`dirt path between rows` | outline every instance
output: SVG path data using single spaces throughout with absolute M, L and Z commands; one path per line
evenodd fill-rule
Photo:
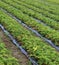
M 20 64 L 23 65 L 32 65 L 28 63 L 30 62 L 29 61 L 26 57 L 26 56 L 21 53 L 21 52 L 10 40 L 3 32 L 0 28 L 0 36 L 2 40 L 5 44 L 7 49 L 9 49 L 11 52 L 13 57 L 17 58 L 18 59 Z

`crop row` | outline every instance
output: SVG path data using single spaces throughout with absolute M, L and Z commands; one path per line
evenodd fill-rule
M 55 5 L 59 5 L 59 0 L 55 1 L 57 0 L 46 0 L 46 1 L 51 3 Z
M 21 65 L 17 62 L 19 61 L 13 57 L 12 56 L 9 50 L 7 49 L 6 48 L 4 44 L 1 40 L 1 37 L 0 40 L 0 65 Z
M 52 11 L 49 7 L 42 4 L 37 3 L 39 2 L 36 3 L 35 1 L 33 2 L 30 0 L 31 1 L 25 0 L 27 1 L 22 0 L 18 0 L 24 2 L 31 5 L 36 7 L 39 8 L 41 7 L 43 9 L 50 12 L 50 13 L 58 15 L 59 14 L 59 10 L 56 9 L 58 9 L 57 7 L 54 11 L 52 8 Z
M 4 0 L 4 1 L 12 6 L 17 8 L 17 9 L 22 11 L 24 13 L 28 14 L 28 15 L 40 20 L 42 21 L 40 22 L 43 22 L 57 30 L 59 30 L 59 22 L 54 21 L 54 20 L 44 16 L 42 14 L 38 13 L 35 11 L 29 9 L 23 6 L 11 1 L 11 0 L 10 1 Z
M 16 0 L 18 1 L 14 0 L 12 1 L 15 2 L 18 4 L 22 5 L 24 8 L 24 6 L 28 9 L 30 9 L 36 12 L 38 12 L 39 15 L 40 13 L 45 16 L 55 20 L 58 21 L 59 21 L 59 16 L 57 15 L 52 14 L 45 10 L 41 8 L 37 8 L 31 5 L 29 5 L 23 2 Z M 5 1 L 6 0 L 4 0 L 4 1 Z M 11 4 L 12 4 L 12 3 L 11 2 Z
M 22 48 L 25 48 L 31 57 L 35 57 L 37 60 L 38 64 L 43 65 L 41 64 L 50 65 L 56 65 L 57 64 L 58 65 L 59 63 L 59 53 L 56 52 L 55 49 L 50 46 L 48 46 L 48 44 L 38 37 L 35 36 L 29 31 L 20 24 L 15 20 L 10 17 L 10 16 L 6 14 L 1 10 L 0 11 L 0 22 L 5 28 L 6 29 L 20 42 L 22 43 L 20 44 L 24 47 Z
M 35 6 L 36 8 L 36 5 L 39 9 L 40 5 L 44 6 L 42 8 L 46 10 L 51 11 L 53 12 L 55 9 L 55 13 L 57 9 L 59 12 L 59 5 L 58 4 L 56 5 L 51 2 L 46 1 L 48 0 L 44 1 L 46 0 L 42 1 L 38 0 L 40 1 L 34 1 L 34 3 L 30 0 L 28 3 L 28 0 L 24 1 L 23 0 L 19 0 L 17 1 L 21 1 Z M 40 4 L 39 5 L 39 3 L 40 3 Z M 45 9 L 45 7 L 46 7 L 46 8 Z
M 55 30 L 50 28 L 51 27 L 45 26 L 41 23 L 39 23 L 36 21 L 34 21 L 36 20 L 31 17 L 25 14 L 23 14 L 23 12 L 19 10 L 18 10 L 15 8 L 11 6 L 0 1 L 0 7 L 4 8 L 6 10 L 10 13 L 17 17 L 18 19 L 22 19 L 20 20 L 22 21 L 29 26 L 36 30 L 41 34 L 43 34 L 41 35 L 49 39 L 55 43 L 55 45 L 59 45 L 58 41 L 59 43 L 59 32 Z
M 48 6 L 48 8 L 50 8 L 52 10 L 57 10 L 55 9 L 59 10 L 58 7 L 59 9 L 59 5 L 55 3 L 45 0 L 42 1 L 42 0 L 37 1 L 39 0 L 33 0 L 37 3 L 39 3 L 45 5 L 43 6 Z
M 54 5 L 49 3 L 49 2 L 46 1 L 40 1 L 40 0 L 38 1 L 33 0 L 34 1 L 34 5 L 36 7 L 35 5 L 37 5 L 38 4 L 39 6 L 37 8 L 39 7 L 39 8 L 42 8 L 42 7 L 40 7 L 40 5 L 42 5 L 46 7 L 49 8 L 48 10 L 56 10 L 56 9 L 59 10 L 58 8 L 59 8 L 58 5 Z M 32 0 L 28 1 L 29 0 L 23 1 L 23 0 L 17 0 L 17 1 L 19 1 L 19 2 L 27 3 L 28 5 L 32 5 L 33 6 L 31 3 L 32 3 Z M 16 0 L 13 0 L 13 1 L 16 1 Z M 45 9 L 45 10 L 47 10 Z M 26 1 L 27 1 L 27 2 Z M 40 4 L 39 3 L 40 3 Z

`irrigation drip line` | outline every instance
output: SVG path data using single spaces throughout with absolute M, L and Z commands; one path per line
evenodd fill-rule
M 42 23 L 43 25 L 48 26 L 52 29 L 54 28 L 46 23 L 45 23 L 41 20 L 33 16 L 31 16 L 32 18 L 35 19 L 37 22 Z M 18 8 L 13 5 L 9 3 L 7 3 L 7 2 L 3 1 L 4 2 L 11 5 L 9 5 L 17 9 L 17 10 L 19 10 Z M 27 14 L 27 13 L 23 12 L 25 14 L 29 15 L 29 14 Z M 52 19 L 51 17 L 48 17 L 49 18 Z M 44 15 L 43 13 L 40 14 Z M 29 9 L 31 10 L 30 8 Z M 27 7 L 28 8 L 28 7 Z M 47 16 L 46 16 L 47 17 Z
M 45 26 L 49 26 L 40 20 L 35 18 L 34 18 L 37 22 L 41 23 Z M 51 27 L 50 27 L 50 28 L 54 29 Z
M 50 40 L 44 37 L 39 33 L 35 30 L 28 26 L 23 22 L 21 20 L 14 16 L 13 15 L 2 8 L 1 8 L 3 11 L 14 19 L 21 24 L 23 25 L 21 26 L 23 26 L 34 33 L 34 34 L 42 39 L 53 47 L 58 51 L 59 51 L 59 47 L 58 47 Z
M 41 38 L 46 42 L 56 49 L 58 51 L 59 51 L 59 47 L 56 46 L 52 41 L 47 39 L 47 38 L 44 37 L 39 33 L 35 30 L 34 30 L 30 27 L 26 25 L 26 24 L 16 17 L 12 15 L 12 14 L 1 8 L 3 11 L 14 19 L 21 24 L 23 25 L 21 26 L 23 26 L 34 33 L 35 34 L 39 37 Z
M 17 42 L 16 39 L 14 39 L 12 35 L 0 24 L 0 27 L 4 33 L 8 36 L 13 43 L 14 44 L 18 47 L 25 56 L 31 61 L 32 65 L 38 65 L 36 61 L 32 59 L 29 55 L 25 50 L 26 49 L 23 49 L 21 45 L 19 45 L 21 44 Z

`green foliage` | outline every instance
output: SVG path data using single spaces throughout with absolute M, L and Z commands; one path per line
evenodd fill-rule
M 48 11 L 45 11 L 41 9 L 33 8 L 33 6 L 30 7 L 37 10 L 32 10 L 23 5 L 23 3 L 21 3 L 21 5 L 19 5 L 20 4 L 20 2 L 18 4 L 10 0 L 7 1 L 7 0 L 4 0 L 4 2 L 8 3 L 9 4 L 17 8 L 18 10 L 21 10 L 24 13 L 28 14 L 28 15 L 33 17 L 39 20 L 40 20 L 45 23 L 51 27 L 54 28 L 54 29 L 59 30 L 59 22 L 57 22 L 59 20 L 59 16 L 51 14 Z M 43 13 L 44 15 L 42 15 Z M 48 17 L 50 17 L 49 19 Z M 18 2 L 16 1 L 16 2 Z M 38 10 L 38 12 L 37 11 Z M 39 13 L 39 12 L 41 12 Z M 51 19 L 51 18 L 53 18 Z M 54 20 L 54 19 L 56 19 Z M 26 18 L 25 18 L 26 19 Z M 56 21 L 55 21 L 56 20 Z
M 59 13 L 59 5 L 55 3 L 49 2 L 52 1 L 54 1 L 54 0 L 47 1 L 49 0 L 42 0 L 44 1 L 38 0 L 29 0 L 31 1 L 25 0 L 18 0 L 19 3 L 19 1 L 24 2 L 29 5 L 31 5 L 37 8 L 40 8 L 44 10 L 49 12 L 50 13 L 58 15 Z M 57 2 L 56 0 L 55 1 Z M 39 3 L 40 3 L 40 4 L 39 5 Z
M 48 26 L 43 25 L 42 23 L 37 23 L 39 22 L 35 21 L 36 20 L 26 14 L 25 15 L 22 11 L 18 10 L 15 8 L 1 1 L 0 3 L 0 7 L 4 8 L 6 10 L 15 16 L 29 26 L 36 30 L 41 34 L 42 34 L 42 36 L 46 37 L 46 38 L 51 40 L 51 41 L 55 43 L 55 45 L 59 45 L 59 42 L 58 44 L 59 40 L 59 32 L 53 29 L 52 29 Z M 0 15 L 1 18 L 3 19 L 2 15 Z M 11 25 L 9 25 L 11 28 L 12 23 Z M 56 27 L 58 27 L 57 24 Z M 8 20 L 7 18 L 6 20 Z M 26 17 L 25 18 L 25 16 L 26 16 Z M 9 24 L 9 23 L 8 22 L 8 24 Z M 53 26 L 53 23 L 52 24 Z M 59 25 L 59 24 L 58 23 L 58 25 Z M 10 28 L 9 27 L 9 29 L 10 29 Z M 13 31 L 14 31 L 14 30 L 13 29 Z M 17 31 L 18 31 L 18 30 L 17 29 Z M 16 32 L 16 34 L 17 34 L 17 33 Z
M 7 29 L 18 41 L 21 42 L 23 48 L 25 48 L 31 57 L 33 57 L 36 58 L 39 65 L 43 65 L 44 64 L 44 65 L 59 65 L 59 53 L 58 52 L 56 52 L 56 50 L 50 46 L 40 38 L 35 36 L 33 34 L 21 25 L 21 24 L 19 24 L 17 21 L 10 17 L 9 15 L 8 15 L 1 10 L 0 10 L 0 22 L 5 27 L 5 29 Z M 51 33 L 51 37 L 50 37 L 52 39 L 52 35 L 54 33 L 54 35 L 57 34 L 57 32 L 54 30 L 52 31 L 52 29 L 50 29 L 50 28 L 48 29 L 48 27 L 45 27 L 40 24 L 40 27 L 39 30 L 42 32 L 42 34 L 46 35 L 45 34 L 48 34 Z M 8 12 L 10 10 L 11 11 L 12 9 L 10 9 L 10 7 L 8 8 Z M 48 30 L 47 32 L 44 32 L 44 30 Z M 15 10 L 13 12 L 15 12 L 14 14 L 16 14 Z M 36 25 L 39 26 L 39 24 Z M 50 32 L 52 31 L 53 33 Z M 18 14 L 18 16 L 20 15 Z M 58 39 L 56 38 L 56 40 Z M 56 36 L 53 37 L 55 39 L 54 37 Z M 47 28 L 45 29 L 45 28 Z M 57 37 L 59 37 L 57 36 Z M 1 3 L 1 2 L 0 2 Z M 6 6 L 6 5 L 5 6 Z M 7 7 L 6 7 L 7 8 Z M 33 22 L 33 21 L 32 22 Z M 34 24 L 35 24 L 35 23 Z M 41 28 L 41 29 L 40 29 Z M 42 30 L 41 30 L 42 29 Z M 50 31 L 49 30 L 50 30 Z M 44 33 L 43 32 L 44 32 Z M 48 32 L 48 33 L 47 33 Z M 56 32 L 56 33 L 55 32 Z M 58 33 L 59 33 L 59 32 Z M 49 36 L 48 36 L 49 37 Z M 4 60 L 5 61 L 5 60 Z M 17 65 L 17 64 L 16 65 Z
M 0 41 L 0 65 L 19 65 L 18 60 L 17 62 L 17 58 L 16 60 L 15 58 L 11 56 L 10 52 L 6 49 L 4 43 L 1 43 Z

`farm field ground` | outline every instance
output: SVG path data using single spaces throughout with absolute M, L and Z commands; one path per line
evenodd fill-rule
M 4 31 L 0 30 L 0 37 L 3 43 L 0 44 L 3 48 L 8 49 L 6 50 L 11 50 L 11 54 L 12 52 L 11 56 L 14 56 L 11 58 L 16 57 L 13 59 L 15 60 L 11 59 L 10 62 L 7 63 L 7 61 L 10 61 L 7 59 L 9 58 L 4 58 L 4 56 L 3 56 L 1 57 L 3 61 L 4 62 L 0 61 L 2 65 L 54 65 L 59 65 L 59 1 L 57 0 L 0 0 L 0 29 L 2 24 L 2 26 L 3 26 L 5 30 L 7 30 L 18 43 L 18 44 L 22 46 L 22 47 L 28 54 L 28 56 L 32 58 L 36 63 L 37 64 L 34 64 L 34 62 L 32 61 L 33 64 L 32 64 L 31 63 L 29 59 L 30 58 L 28 58 L 23 54 L 22 53 L 12 42 L 13 41 L 10 41 L 8 37 L 3 34 L 6 34 L 2 32 Z M 16 63 L 12 64 L 13 61 Z M 5 52 L 3 49 L 2 52 Z M 6 48 L 4 46 L 5 43 Z M 6 62 L 5 59 L 7 60 Z M 4 55 L 4 53 L 2 54 Z M 6 56 L 8 57 L 8 55 Z
M 7 65 L 12 65 L 13 63 L 14 65 L 20 65 L 19 62 L 16 60 L 16 58 L 12 56 L 11 52 L 9 48 L 7 49 L 5 45 L 6 43 L 8 45 L 9 41 L 8 39 L 6 40 L 5 36 L 1 34 L 3 34 L 3 32 L 0 30 L 0 65 L 6 65 L 7 64 Z M 4 38 L 5 38 L 5 39 Z M 7 40 L 8 40 L 8 41 Z
M 13 65 L 11 64 L 18 65 L 30 65 L 29 62 L 29 60 L 25 57 L 26 56 L 21 53 L 21 52 L 10 40 L 4 33 L 0 28 L 0 65 L 5 65 L 5 63 L 8 65 Z M 2 62 L 1 60 L 2 57 Z M 2 53 L 2 51 L 3 51 L 3 52 Z M 7 57 L 7 58 L 6 59 L 6 57 Z M 17 60 L 16 61 L 16 59 L 17 59 Z

